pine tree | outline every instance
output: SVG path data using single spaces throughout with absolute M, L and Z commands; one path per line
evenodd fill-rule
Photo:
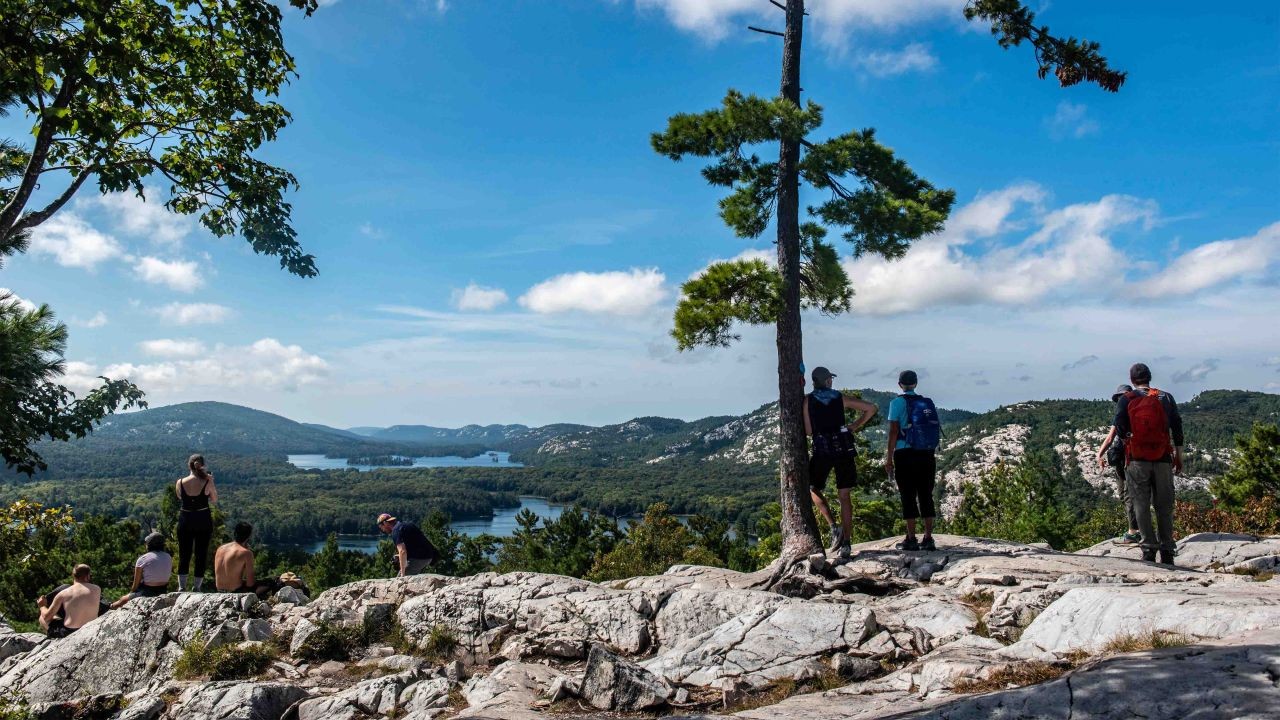
M 811 142 L 809 135 L 822 125 L 822 108 L 811 101 L 801 104 L 801 67 L 805 0 L 769 1 L 786 12 L 785 33 L 754 29 L 783 37 L 780 96 L 771 100 L 730 90 L 717 110 L 672 116 L 665 131 L 652 135 L 652 146 L 659 153 L 677 161 L 691 155 L 712 160 L 701 172 L 710 184 L 731 189 L 720 202 L 721 219 L 741 238 L 759 238 L 772 222 L 776 227 L 777 266 L 756 259 L 716 263 L 683 286 L 672 333 L 681 351 L 698 346 L 726 346 L 738 339 L 736 325 L 775 325 L 780 413 L 781 556 L 785 564 L 822 549 L 807 486 L 807 444 L 802 425 L 803 381 L 801 311 L 808 308 L 832 315 L 850 310 L 853 290 L 834 246 L 825 240 L 829 228 L 839 229 L 857 257 L 868 253 L 894 259 L 902 257 L 914 240 L 942 229 L 954 201 L 954 192 L 934 187 L 877 140 L 872 128 Z M 1042 78 L 1052 72 L 1063 86 L 1091 81 L 1114 93 L 1124 83 L 1125 73 L 1112 70 L 1094 42 L 1052 36 L 1018 0 L 974 0 L 965 7 L 966 19 L 987 21 L 1002 48 L 1031 43 Z M 806 221 L 800 215 L 800 182 L 830 197 L 826 202 L 806 208 Z M 777 162 L 762 160 L 754 147 L 777 143 Z

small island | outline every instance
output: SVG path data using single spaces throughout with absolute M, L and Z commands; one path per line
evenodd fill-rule
M 397 467 L 409 467 L 414 465 L 414 458 L 395 455 L 365 455 L 367 456 L 351 457 L 346 460 L 347 465 L 352 466 L 374 466 Z

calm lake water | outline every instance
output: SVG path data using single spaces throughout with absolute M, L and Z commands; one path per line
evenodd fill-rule
M 347 458 L 328 458 L 321 454 L 299 454 L 287 456 L 287 461 L 300 469 L 338 470 L 345 469 L 353 469 L 361 472 L 384 468 L 413 467 L 417 468 L 448 467 L 523 467 L 522 463 L 512 462 L 508 452 L 487 452 L 472 458 L 466 458 L 455 456 L 429 457 L 414 457 L 412 466 L 347 465 Z
M 523 509 L 529 509 L 543 519 L 557 519 L 562 513 L 566 506 L 550 503 L 544 498 L 521 496 L 520 506 L 515 508 L 495 509 L 492 518 L 460 519 L 453 522 L 451 526 L 454 531 L 472 537 L 487 533 L 495 536 L 504 537 L 512 535 L 517 527 L 515 516 Z M 386 537 L 385 535 L 338 535 L 340 550 L 356 550 L 371 554 L 376 552 L 379 541 Z M 315 552 L 323 548 L 325 540 L 320 540 L 304 547 L 308 552 Z

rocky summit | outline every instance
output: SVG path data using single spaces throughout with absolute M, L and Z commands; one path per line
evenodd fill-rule
M 856 546 L 847 559 L 816 555 L 782 573 L 747 573 L 680 565 L 662 575 L 598 584 L 565 577 L 523 573 L 371 580 L 336 587 L 311 600 L 299 593 L 262 603 L 254 595 L 174 594 L 134 601 L 59 641 L 0 628 L 0 685 L 35 717 L 131 720 L 336 720 L 460 718 L 498 719 L 733 716 L 758 720 L 909 718 L 1273 718 L 1280 708 L 1280 538 L 1201 534 L 1180 541 L 1176 568 L 1141 561 L 1137 547 L 1106 544 L 1073 554 L 997 540 L 938 535 L 939 551 L 904 553 L 890 539 Z

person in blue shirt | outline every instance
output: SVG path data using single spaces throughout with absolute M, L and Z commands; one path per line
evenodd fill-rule
M 912 551 L 921 550 L 932 551 L 937 549 L 932 534 L 935 517 L 933 493 L 936 477 L 935 449 L 913 448 L 906 439 L 906 431 L 910 424 L 908 400 L 916 395 L 917 373 L 911 370 L 901 372 L 898 381 L 902 394 L 891 401 L 888 414 L 889 428 L 885 467 L 887 472 L 899 489 L 907 533 L 902 545 L 903 550 Z M 924 537 L 918 540 L 916 534 L 917 521 L 923 517 Z

